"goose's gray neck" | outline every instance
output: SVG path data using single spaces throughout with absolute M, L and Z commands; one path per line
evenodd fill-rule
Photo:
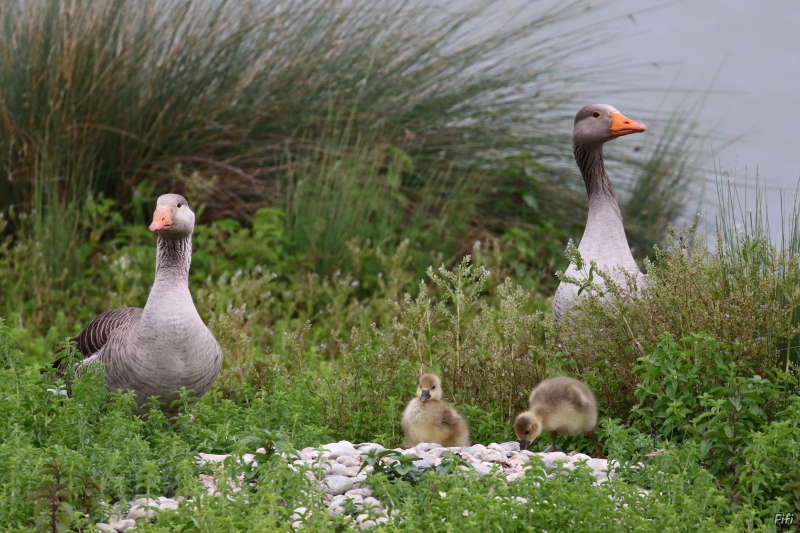
M 191 235 L 181 239 L 170 239 L 159 236 L 157 245 L 156 272 L 154 285 L 167 284 L 171 286 L 179 286 L 188 287 L 188 279 L 191 261 L 192 252 Z
M 606 203 L 615 207 L 617 212 L 619 212 L 618 205 L 610 180 L 605 169 L 602 148 L 602 144 L 588 145 L 574 144 L 574 155 L 583 178 L 589 199 L 590 211 L 593 203 Z
M 158 236 L 155 280 L 149 295 L 140 320 L 138 330 L 139 341 L 144 347 L 157 343 L 164 344 L 163 336 L 176 338 L 177 332 L 184 331 L 189 323 L 199 328 L 202 324 L 194 306 L 188 284 L 188 278 L 191 259 L 191 236 L 181 239 L 171 239 Z
M 600 266 L 621 266 L 627 270 L 638 270 L 630 252 L 618 203 L 604 166 L 602 150 L 602 144 L 583 145 L 575 144 L 574 149 L 575 158 L 584 179 L 589 200 L 589 210 L 585 230 L 578 249 L 586 261 L 592 260 L 597 261 Z

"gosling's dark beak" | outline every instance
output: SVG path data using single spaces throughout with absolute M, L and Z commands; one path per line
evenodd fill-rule
M 430 399 L 430 391 L 428 390 L 423 390 L 421 394 L 421 399 L 422 401 L 426 401 Z
M 531 442 L 532 441 L 522 440 L 519 441 L 520 449 L 521 450 L 526 450 L 530 444 Z

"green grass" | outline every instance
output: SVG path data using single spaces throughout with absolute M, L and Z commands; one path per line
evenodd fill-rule
M 739 190 L 729 182 L 724 186 L 718 186 L 719 203 L 722 207 L 717 218 L 717 248 L 733 263 L 740 263 L 739 269 L 750 278 L 758 278 L 762 272 L 771 272 L 777 279 L 770 299 L 791 308 L 790 325 L 795 328 L 800 322 L 800 309 L 796 297 L 796 287 L 800 286 L 800 272 L 796 266 L 800 255 L 800 226 L 798 220 L 800 209 L 796 194 L 793 199 L 791 213 L 786 212 L 785 197 L 781 196 L 780 241 L 779 245 L 773 243 L 766 203 L 757 178 L 755 188 L 755 207 L 745 210 L 746 198 L 741 198 Z M 791 365 L 800 365 L 800 345 L 794 333 L 770 334 L 767 338 L 770 343 L 778 347 L 783 367 L 787 372 Z
M 71 530 L 83 530 L 106 517 L 111 504 L 145 494 L 190 497 L 176 511 L 162 511 L 155 523 L 139 525 L 147 531 L 252 531 L 288 529 L 294 509 L 302 505 L 310 510 L 305 527 L 326 530 L 344 528 L 346 519 L 327 515 L 320 494 L 306 475 L 289 469 L 282 455 L 260 456 L 257 469 L 229 461 L 218 471 L 196 465 L 196 452 L 243 454 L 262 446 L 284 452 L 348 437 L 355 441 L 359 435 L 330 428 L 331 413 L 323 407 L 334 399 L 315 383 L 321 374 L 306 371 L 262 377 L 257 388 L 241 383 L 232 402 L 220 387 L 197 402 L 190 401 L 170 426 L 157 410 L 142 419 L 130 416 L 131 398 L 105 392 L 101 373 L 88 371 L 74 381 L 72 398 L 56 397 L 46 390 L 48 384 L 9 340 L 7 327 L 0 325 L 0 384 L 4 393 L 0 424 L 4 437 L 0 445 L 0 524 L 9 531 L 50 531 L 50 504 L 54 502 L 58 524 Z M 747 416 L 736 422 L 735 439 L 713 426 L 727 424 L 735 410 L 727 397 L 737 392 L 716 385 L 715 365 L 705 363 L 677 368 L 690 376 L 699 369 L 711 376 L 693 376 L 671 405 L 652 389 L 666 385 L 668 398 L 670 373 L 661 374 L 668 364 L 694 357 L 720 357 L 726 349 L 708 337 L 680 345 L 666 338 L 642 364 L 642 419 L 660 420 L 657 443 L 669 449 L 663 456 L 644 460 L 643 468 L 631 468 L 653 444 L 643 425 L 621 426 L 617 420 L 603 419 L 601 437 L 607 452 L 621 461 L 617 479 L 595 487 L 591 472 L 581 469 L 546 479 L 535 467 L 511 485 L 494 476 L 480 477 L 457 468 L 425 473 L 420 477 L 391 481 L 384 473 L 371 476 L 367 482 L 398 518 L 382 526 L 384 531 L 520 529 L 598 531 L 613 525 L 629 531 L 651 531 L 656 527 L 677 531 L 737 531 L 770 530 L 773 513 L 798 511 L 797 471 L 800 412 L 797 398 L 785 395 L 785 382 L 761 380 L 753 392 L 744 392 L 742 410 Z M 196 477 L 202 472 L 213 474 L 223 493 L 218 497 L 206 497 Z M 360 428 L 376 440 L 392 438 L 384 433 L 362 421 Z M 229 482 L 238 483 L 241 476 L 248 482 L 240 492 L 226 491 Z M 675 412 L 675 404 L 693 409 L 691 426 L 685 426 L 687 412 Z M 458 405 L 476 429 L 475 410 Z M 378 421 L 386 426 L 397 426 L 397 415 Z M 401 402 L 383 406 L 388 413 L 401 407 Z M 694 398 L 705 390 L 710 394 L 698 403 Z M 753 404 L 764 408 L 759 416 L 753 416 Z M 404 390 L 403 399 L 411 394 L 413 383 Z M 505 437 L 502 428 L 492 432 Z

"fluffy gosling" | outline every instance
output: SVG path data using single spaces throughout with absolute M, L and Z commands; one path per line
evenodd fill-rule
M 461 447 L 470 445 L 468 427 L 466 423 L 457 411 L 442 400 L 442 390 L 440 378 L 433 374 L 423 374 L 418 379 L 416 397 L 411 400 L 404 411 L 402 419 L 402 427 L 406 441 L 409 446 L 414 446 L 422 442 L 438 443 L 446 447 Z
M 519 414 L 514 423 L 514 429 L 523 450 L 544 431 L 549 431 L 551 436 L 551 445 L 547 451 L 557 451 L 556 434 L 575 435 L 586 433 L 595 445 L 595 457 L 604 459 L 594 431 L 598 414 L 597 405 L 593 394 L 586 384 L 573 378 L 562 376 L 543 381 L 533 389 L 529 399 L 529 410 Z

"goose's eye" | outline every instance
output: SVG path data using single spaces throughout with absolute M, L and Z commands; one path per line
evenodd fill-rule
M 432 386 L 431 389 L 431 390 L 435 390 L 436 386 Z
M 601 114 L 599 111 L 594 111 L 593 113 L 593 117 L 598 118 L 602 115 Z
M 182 203 L 180 202 L 178 202 L 177 206 L 179 209 L 182 205 Z

